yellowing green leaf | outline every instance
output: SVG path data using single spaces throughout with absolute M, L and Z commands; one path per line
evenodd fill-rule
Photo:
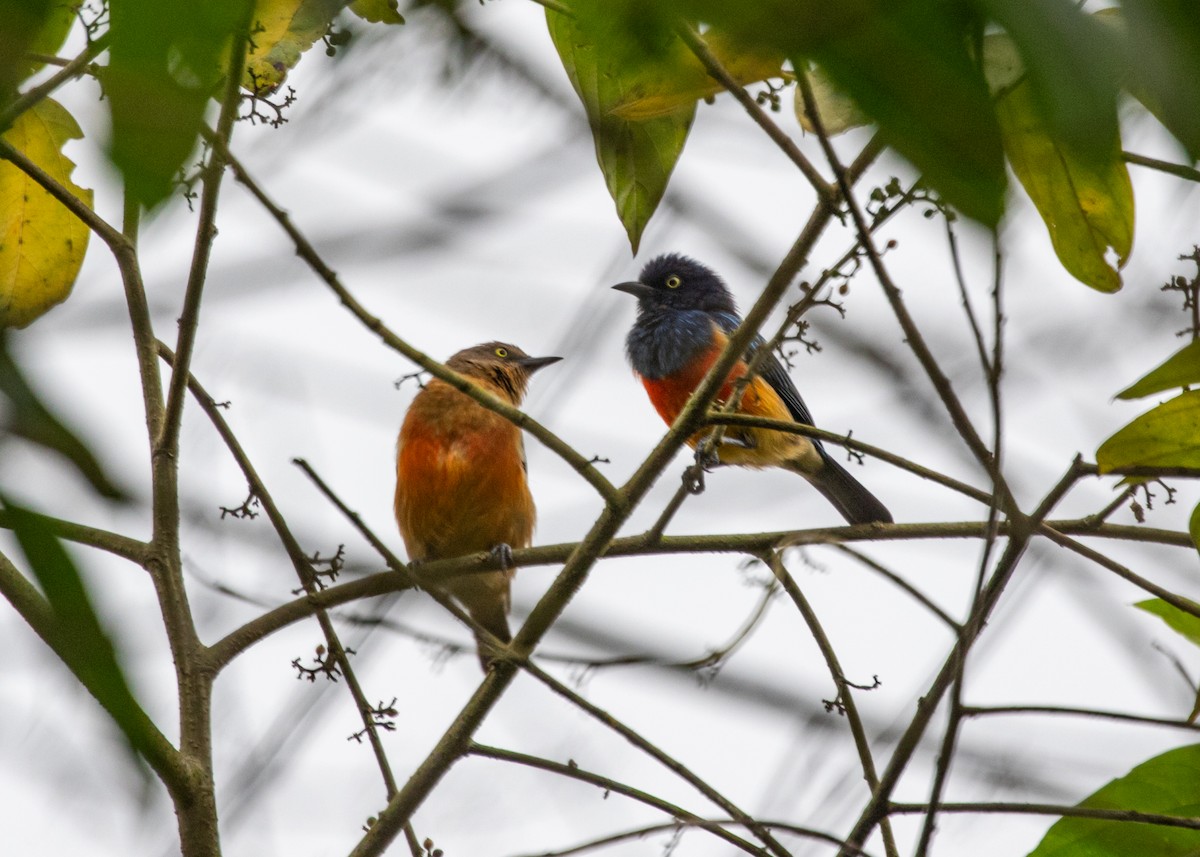
M 1101 473 L 1138 466 L 1200 468 L 1200 391 L 1189 391 L 1162 404 L 1137 418 L 1103 442 L 1097 452 L 1097 463 Z
M 1195 645 L 1200 646 L 1200 618 L 1185 612 L 1161 599 L 1148 599 L 1132 605 L 1160 618 L 1173 630 Z
M 1171 389 L 1200 383 L 1200 340 L 1194 340 L 1170 357 L 1162 364 L 1117 395 L 1121 399 L 1134 399 Z
M 398 11 L 398 0 L 355 0 L 347 6 L 355 15 L 370 22 L 403 25 L 406 21 Z
M 657 74 L 643 73 L 633 80 L 624 99 L 610 110 L 613 115 L 630 121 L 641 121 L 667 115 L 693 106 L 697 101 L 724 92 L 724 87 L 708 74 L 701 62 L 690 51 L 681 55 L 676 64 L 659 66 Z M 784 57 L 780 53 L 755 50 L 731 39 L 719 31 L 709 30 L 703 38 L 713 55 L 736 82 L 745 85 L 780 75 Z
M 247 60 L 246 77 L 243 86 L 250 91 L 261 95 L 268 94 L 277 88 L 306 51 L 327 32 L 330 24 L 339 11 L 347 5 L 347 0 L 257 0 L 252 22 L 252 44 Z
M 818 67 L 808 71 L 808 78 L 817 112 L 824 130 L 828 135 L 837 135 L 853 128 L 868 124 L 871 120 L 852 99 L 838 88 L 824 71 Z M 795 87 L 794 108 L 798 121 L 805 130 L 814 134 L 817 128 L 806 112 L 802 89 Z
M 1046 223 L 1055 252 L 1066 270 L 1079 280 L 1100 291 L 1115 292 L 1122 286 L 1119 270 L 1126 263 L 1132 246 L 1134 227 L 1134 206 L 1132 188 L 1121 154 L 1119 139 L 1113 139 L 1107 156 L 1101 161 L 1084 155 L 1068 143 L 1056 139 L 1045 122 L 1029 81 L 1022 81 L 998 99 L 996 106 L 1004 147 L 1014 171 Z M 1115 268 L 1107 258 L 1110 252 L 1117 258 Z
M 629 45 L 619 45 L 588 24 L 596 19 L 576 19 L 547 10 L 547 23 L 553 41 L 569 77 L 584 106 L 591 127 L 599 165 L 635 254 L 643 231 L 660 200 L 685 141 L 695 112 L 695 102 L 665 116 L 634 122 L 612 114 L 615 107 L 629 101 L 646 79 L 657 79 L 664 66 L 652 60 L 629 62 Z M 685 49 L 676 39 L 679 50 Z
M 1054 824 L 1029 857 L 1176 857 L 1193 857 L 1200 852 L 1200 830 L 1076 817 L 1064 817 Z M 1190 745 L 1166 752 L 1135 767 L 1129 774 L 1111 781 L 1080 803 L 1081 807 L 1135 811 L 1184 817 L 1196 817 L 1200 812 L 1200 745 Z
M 90 231 L 63 205 L 13 164 L 0 160 L 0 327 L 23 327 L 69 296 L 85 255 Z M 83 136 L 74 118 L 59 104 L 47 98 L 18 118 L 2 138 L 25 155 L 86 204 L 92 205 L 92 191 L 81 189 L 70 180 L 74 164 L 62 152 L 65 142 Z

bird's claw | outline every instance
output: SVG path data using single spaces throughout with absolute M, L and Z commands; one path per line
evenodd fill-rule
M 490 550 L 489 555 L 500 563 L 501 570 L 506 571 L 515 566 L 512 549 L 507 543 L 501 543 L 496 545 Z
M 710 472 L 721 466 L 721 462 L 717 451 L 710 448 L 702 448 L 696 452 L 695 458 L 697 467 L 701 468 L 702 470 Z

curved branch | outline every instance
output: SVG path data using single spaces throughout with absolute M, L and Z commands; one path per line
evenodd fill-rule
M 712 822 L 658 797 L 606 777 L 583 770 L 573 763 L 562 764 L 538 757 L 473 743 L 466 750 L 467 755 L 518 764 L 553 773 L 623 795 L 709 832 L 737 847 L 745 853 L 768 857 L 768 853 L 747 841 L 724 829 L 720 824 Z
M 45 525 L 54 536 L 72 542 L 101 550 L 123 558 L 140 565 L 144 565 L 149 547 L 147 543 L 116 533 L 49 516 L 42 516 Z M 0 528 L 13 529 L 13 523 L 7 511 L 0 509 Z

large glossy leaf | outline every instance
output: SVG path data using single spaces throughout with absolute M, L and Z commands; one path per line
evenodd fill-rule
M 635 80 L 625 100 L 611 109 L 612 115 L 628 120 L 637 121 L 660 117 L 694 106 L 697 101 L 724 92 L 724 87 L 710 76 L 700 61 L 691 52 L 681 55 L 678 66 L 663 70 L 671 73 L 658 76 L 641 75 Z M 745 85 L 781 75 L 784 56 L 776 51 L 765 52 L 732 39 L 720 31 L 710 29 L 702 37 L 711 53 L 738 84 Z
M 987 88 L 970 51 L 961 5 L 924 2 L 881 2 L 853 0 L 831 3 L 820 0 L 758 0 L 733 4 L 720 0 L 675 0 L 671 7 L 688 16 L 705 20 L 747 43 L 778 50 L 797 61 L 814 60 L 838 87 L 878 124 L 882 138 L 914 164 L 930 185 L 965 215 L 994 224 L 1001 214 L 1006 181 L 999 132 Z
M 1030 82 L 1025 79 L 999 97 L 996 110 L 1010 164 L 1045 222 L 1055 251 L 1066 270 L 1085 284 L 1108 293 L 1121 288 L 1119 269 L 1125 265 L 1132 247 L 1134 224 L 1133 190 L 1121 154 L 1120 139 L 1114 135 L 1108 142 L 1108 157 L 1100 159 L 1057 137 L 1045 119 Z M 1115 266 L 1109 262 L 1109 253 L 1117 257 Z
M 132 197 L 147 206 L 158 204 L 170 192 L 173 180 L 196 146 L 205 110 L 223 74 L 231 32 L 243 16 L 244 0 L 110 0 L 111 32 L 110 62 L 101 81 L 111 106 L 112 120 L 111 159 L 123 174 Z
M 1162 404 L 1137 418 L 1103 442 L 1097 452 L 1097 463 L 1101 473 L 1138 466 L 1200 468 L 1200 391 L 1189 391 Z
M 39 30 L 31 41 L 27 49 L 29 53 L 56 55 L 64 43 L 71 29 L 78 20 L 77 3 L 72 0 L 52 0 L 48 13 Z M 43 68 L 43 63 L 26 55 L 25 60 L 24 74 L 31 74 Z M 4 7 L 5 0 L 0 0 L 0 9 Z
M 1153 370 L 1116 395 L 1118 399 L 1134 399 L 1171 389 L 1200 383 L 1200 340 L 1193 340 Z
M 1200 852 L 1200 831 L 1155 825 L 1070 817 L 1064 817 L 1053 825 L 1029 857 L 1193 857 Z M 1136 811 L 1184 817 L 1200 816 L 1200 745 L 1190 745 L 1166 752 L 1135 767 L 1130 773 L 1107 784 L 1080 803 L 1081 807 Z
M 644 82 L 670 78 L 682 67 L 685 48 L 669 30 L 657 45 L 661 55 L 646 51 L 634 40 L 622 41 L 623 28 L 598 25 L 596 16 L 571 17 L 547 10 L 547 23 L 553 41 L 569 77 L 584 106 L 591 127 L 599 165 L 635 254 L 646 224 L 659 203 L 688 134 L 695 111 L 694 103 L 668 115 L 636 122 L 614 115 L 612 109 L 637 97 Z
M 267 94 L 275 90 L 299 61 L 302 54 L 312 47 L 328 30 L 333 19 L 347 4 L 348 0 L 257 0 L 254 11 L 252 44 L 248 57 L 244 87 L 257 94 Z
M 1132 91 L 1184 145 L 1194 160 L 1200 160 L 1200 73 L 1200 13 L 1194 0 L 1123 0 L 1121 7 L 1128 25 L 1128 49 L 1132 79 L 1130 86 Z
M 45 641 L 105 709 L 136 751 L 147 753 L 154 729 L 149 718 L 133 696 L 112 644 L 94 609 L 82 578 L 68 555 L 39 516 L 5 498 L 0 497 L 26 559 L 52 611 L 53 620 Z
M 0 107 L 6 105 L 14 96 L 18 85 L 33 69 L 25 54 L 33 45 L 45 27 L 53 9 L 53 0 L 0 0 Z
M 1115 34 L 1083 9 L 1076 0 L 1041 0 L 1033 4 L 1026 0 L 978 0 L 986 13 L 1006 31 L 1020 53 L 1025 79 L 1029 82 L 1034 100 L 1051 135 L 1068 146 L 1079 156 L 1102 162 L 1110 157 L 1110 142 L 1118 137 L 1117 96 L 1122 70 L 1122 58 Z
M 8 161 L 0 161 L 0 328 L 26 326 L 69 295 L 82 264 L 90 233 L 79 219 L 24 172 Z M 92 191 L 77 187 L 70 178 L 75 165 L 63 152 L 64 144 L 83 135 L 74 118 L 54 100 L 45 99 L 18 117 L 2 137 L 88 206 L 92 204 Z

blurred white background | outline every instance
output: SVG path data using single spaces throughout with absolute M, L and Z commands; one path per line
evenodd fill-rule
M 534 4 L 511 1 L 461 8 L 481 40 L 462 52 L 435 13 L 415 10 L 404 28 L 363 27 L 335 59 L 312 50 L 288 81 L 299 97 L 282 129 L 238 125 L 232 148 L 370 312 L 436 358 L 493 338 L 566 359 L 536 377 L 525 409 L 623 482 L 665 431 L 623 360 L 633 301 L 608 289 L 662 251 L 685 252 L 719 270 L 747 309 L 802 227 L 815 198 L 803 178 L 728 96 L 701 107 L 666 199 L 633 259 L 596 165 L 586 124 Z M 364 329 L 304 265 L 273 220 L 230 177 L 225 185 L 193 371 L 215 397 L 307 551 L 328 555 L 345 543 L 349 577 L 382 569 L 371 550 L 290 461 L 303 456 L 397 553 L 403 549 L 391 516 L 395 430 L 417 387 L 393 383 L 414 368 Z M 1137 238 L 1122 292 L 1105 297 L 1070 279 L 1054 257 L 1040 217 L 1017 191 L 1003 227 L 1006 326 L 1005 473 L 1030 509 L 1069 466 L 1150 404 L 1113 402 L 1111 396 L 1180 346 L 1178 297 L 1158 291 L 1199 237 L 1200 199 L 1189 184 L 1131 166 L 1138 206 Z M 867 795 L 845 719 L 823 708 L 834 687 L 799 614 L 779 598 L 746 644 L 709 680 L 669 666 L 548 667 L 755 814 L 846 834 Z M 310 657 L 321 636 L 311 621 L 281 631 L 240 658 L 218 679 L 214 716 L 222 836 L 227 855 L 344 854 L 385 797 L 369 748 L 346 740 L 361 724 L 343 684 L 297 682 L 291 660 Z M 177 850 L 173 813 L 162 789 L 132 776 L 103 713 L 10 610 L 0 610 L 0 826 L 5 854 L 167 855 Z M 1036 542 L 967 664 L 969 704 L 1059 704 L 1185 717 L 1194 699 L 1160 645 L 1195 671 L 1197 658 L 1157 620 L 1128 606 L 1147 595 L 1071 554 Z M 70 301 L 12 339 L 31 377 L 140 502 L 125 509 L 99 502 L 69 468 L 11 440 L 0 459 L 0 482 L 37 509 L 143 538 L 149 535 L 147 442 L 123 291 L 112 260 L 95 240 Z M 793 377 L 819 423 L 983 487 L 987 481 L 951 427 L 868 271 L 845 296 L 846 320 L 823 310 L 809 316 L 821 353 L 797 355 Z M 729 554 L 601 561 L 543 647 L 546 654 L 591 657 L 638 654 L 679 662 L 724 645 L 754 610 L 769 572 Z M 952 633 L 895 586 L 830 548 L 787 555 L 853 681 L 882 686 L 856 696 L 882 765 L 952 643 Z M 666 818 L 634 802 L 548 774 L 476 758 L 460 761 L 414 817 L 415 830 L 453 857 L 541 853 Z M 1074 802 L 1138 762 L 1190 739 L 1185 732 L 1078 718 L 1019 716 L 976 719 L 965 724 L 946 799 Z M 241 504 L 247 486 L 209 422 L 189 401 L 181 444 L 187 579 L 203 639 L 210 643 L 263 609 L 290 599 L 295 576 L 266 519 L 221 521 L 219 507 Z M 481 680 L 468 634 L 422 595 L 407 595 L 385 612 L 369 601 L 341 611 L 343 634 L 370 699 L 398 700 L 397 730 L 383 739 L 401 782 L 422 759 Z M 478 741 L 577 764 L 707 814 L 717 814 L 683 782 L 533 681 L 520 676 L 478 735 Z M 943 227 L 912 209 L 884 230 L 899 243 L 885 258 L 930 343 L 980 427 L 990 437 L 987 393 L 960 305 Z M 73 547 L 142 701 L 169 736 L 175 733 L 173 675 L 152 589 L 143 571 L 99 553 Z M 718 471 L 670 524 L 669 534 L 754 532 L 836 525 L 838 516 L 806 483 L 784 472 Z M 923 540 L 860 547 L 959 618 L 970 600 L 981 544 Z M 173 343 L 195 219 L 177 199 L 147 222 L 140 244 L 158 336 Z M 574 541 L 585 533 L 602 504 L 574 471 L 531 440 L 528 466 L 540 517 L 537 544 Z M 876 461 L 853 471 L 904 522 L 985 519 L 982 506 Z M 1049 817 L 941 816 L 934 854 L 1011 855 L 1031 850 L 1051 822 Z M 107 133 L 94 82 L 60 93 L 89 138 L 67 149 L 102 214 L 119 221 L 118 187 L 93 145 Z M 1098 545 L 1148 578 L 1196 597 L 1196 553 L 1176 547 Z M 987 317 L 992 267 L 988 234 L 956 223 L 975 309 Z M 1134 116 L 1125 127 L 1126 149 L 1170 160 L 1181 157 L 1159 126 Z M 937 720 L 895 798 L 926 800 L 940 732 Z M 1085 481 L 1060 504 L 1060 517 L 1088 515 L 1112 499 L 1114 479 Z M 637 533 L 655 521 L 689 459 L 682 453 L 625 529 Z M 557 568 L 522 569 L 515 580 L 514 626 L 542 594 Z M 1200 492 L 1181 481 L 1175 505 L 1154 504 L 1148 525 L 1182 530 Z M 833 224 L 803 276 L 815 277 L 850 246 L 851 233 Z M 674 848 L 679 857 L 731 853 L 714 837 L 692 830 Z M 913 170 L 885 154 L 860 186 L 865 190 Z M 821 150 L 786 110 L 774 116 L 817 164 Z M 661 854 L 669 835 L 615 846 L 605 854 Z M 794 854 L 832 854 L 827 844 L 785 837 Z M 869 139 L 861 130 L 837 141 L 850 157 Z M 902 844 L 914 841 L 918 819 L 895 819 Z M 449 659 L 437 639 L 468 647 Z

